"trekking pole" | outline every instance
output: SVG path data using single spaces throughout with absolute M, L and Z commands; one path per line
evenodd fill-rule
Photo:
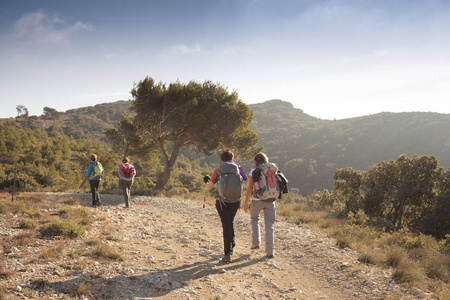
M 80 184 L 79 189 L 81 189 L 84 185 L 88 177 L 86 176 L 82 183 Z
M 206 207 L 206 195 L 207 191 L 205 189 L 204 193 L 204 197 L 203 206 L 202 205 L 203 209 L 203 210 L 201 218 L 201 229 L 203 229 L 204 223 L 205 214 L 205 210 L 204 210 Z

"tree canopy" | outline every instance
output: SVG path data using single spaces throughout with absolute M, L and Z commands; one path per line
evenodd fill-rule
M 202 84 L 192 81 L 187 84 L 177 82 L 167 85 L 160 82 L 156 83 L 152 78 L 147 77 L 136 85 L 131 92 L 134 99 L 131 108 L 136 114 L 134 121 L 143 140 L 151 140 L 156 147 L 164 166 L 164 172 L 155 187 L 155 191 L 161 191 L 169 180 L 172 169 L 182 148 L 209 155 L 212 151 L 227 147 L 233 149 L 237 156 L 242 156 L 249 158 L 263 148 L 257 147 L 258 135 L 249 126 L 253 118 L 253 113 L 246 104 L 239 99 L 236 92 L 230 92 L 219 84 L 215 84 L 210 81 L 206 81 Z
M 443 238 L 450 230 L 448 218 L 449 209 L 444 206 L 449 203 L 450 185 L 449 186 L 450 171 L 445 172 L 444 168 L 439 166 L 438 161 L 435 157 L 426 155 L 408 157 L 402 154 L 397 160 L 385 161 L 375 164 L 366 171 L 358 171 L 351 168 L 338 169 L 335 171 L 333 193 L 334 198 L 345 206 L 344 213 L 354 213 L 360 210 L 375 220 L 381 221 L 385 224 L 386 228 L 398 230 L 404 228 L 414 229 L 430 233 L 439 238 Z

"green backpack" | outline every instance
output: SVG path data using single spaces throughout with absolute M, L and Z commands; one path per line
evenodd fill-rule
M 93 168 L 92 172 L 92 176 L 91 177 L 95 179 L 103 179 L 104 175 L 104 169 L 100 162 L 97 161 L 92 163 Z

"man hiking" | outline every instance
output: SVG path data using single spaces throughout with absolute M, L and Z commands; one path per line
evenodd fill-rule
M 122 189 L 125 202 L 125 208 L 129 208 L 130 203 L 131 189 L 131 188 L 133 184 L 136 173 L 135 169 L 133 165 L 129 163 L 129 159 L 128 157 L 124 157 L 122 161 L 122 164 L 120 164 L 118 169 L 119 183 L 119 188 Z
M 221 165 L 213 172 L 212 177 L 206 176 L 203 178 L 206 190 L 211 190 L 215 183 L 218 183 L 218 190 L 213 193 L 216 200 L 216 208 L 220 217 L 223 229 L 224 255 L 220 261 L 222 263 L 230 263 L 235 245 L 235 235 L 233 221 L 238 209 L 240 208 L 240 200 L 242 188 L 242 181 L 247 179 L 246 175 L 239 164 L 233 162 L 234 154 L 229 148 L 223 150 L 220 155 Z

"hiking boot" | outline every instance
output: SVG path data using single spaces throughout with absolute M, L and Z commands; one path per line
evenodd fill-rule
M 255 245 L 257 246 L 251 246 L 252 251 L 253 250 L 261 248 L 258 246 L 260 245 Z
M 229 254 L 224 256 L 220 259 L 220 261 L 218 262 L 223 263 L 229 263 L 231 262 L 231 258 Z
M 230 255 L 233 255 L 234 253 L 234 249 L 236 244 L 233 242 L 232 245 L 230 252 Z

